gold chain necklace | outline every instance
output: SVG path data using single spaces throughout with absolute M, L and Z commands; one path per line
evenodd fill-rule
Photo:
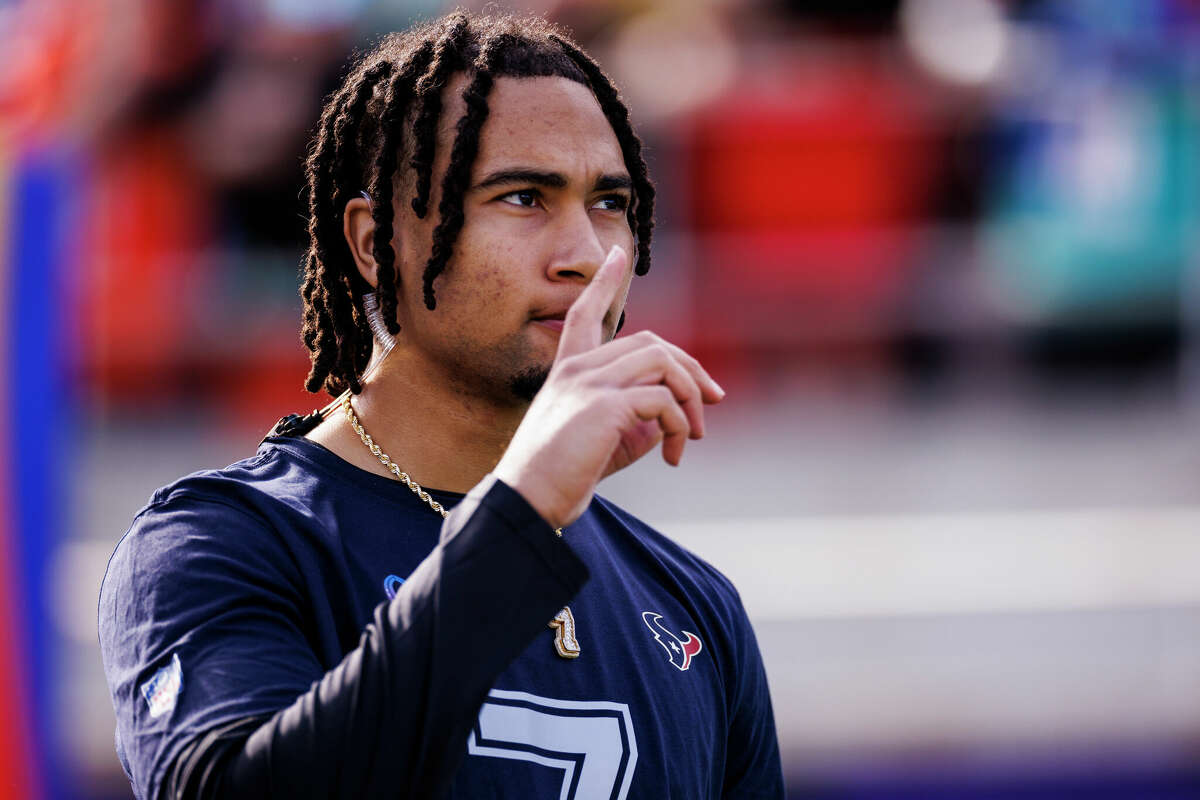
M 353 410 L 349 393 L 342 398 L 342 408 L 349 423 L 360 439 L 369 450 L 393 476 L 405 485 L 434 511 L 444 518 L 448 516 L 447 510 L 385 454 L 366 431 Z M 568 606 L 564 606 L 549 623 L 549 627 L 555 630 L 554 647 L 559 656 L 569 659 L 577 658 L 581 651 L 576 635 L 576 627 L 574 618 Z M 556 536 L 562 537 L 562 529 L 555 529 Z

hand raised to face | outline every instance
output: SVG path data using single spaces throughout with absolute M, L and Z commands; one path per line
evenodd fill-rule
M 648 331 L 605 343 L 604 321 L 622 285 L 629 255 L 616 245 L 567 313 L 556 356 L 547 381 L 535 398 L 494 473 L 526 498 L 552 527 L 563 527 L 578 518 L 589 504 L 600 479 L 636 461 L 662 441 L 663 458 L 670 464 L 679 465 L 686 441 L 704 436 L 704 405 L 720 402 L 725 393 L 696 360 L 677 346 Z

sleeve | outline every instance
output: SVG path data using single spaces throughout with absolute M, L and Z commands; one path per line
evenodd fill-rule
M 494 680 L 587 580 L 587 569 L 517 492 L 490 476 L 461 502 L 443 526 L 441 541 L 390 602 L 379 605 L 357 644 L 334 669 L 324 673 L 301 630 L 302 588 L 285 547 L 255 518 L 216 500 L 181 499 L 140 517 L 113 556 L 99 599 L 101 649 L 116 712 L 122 759 L 138 797 L 426 797 L 440 794 L 462 758 L 469 729 Z
M 727 742 L 725 781 L 722 794 L 726 800 L 774 800 L 785 796 L 782 768 L 775 724 L 766 673 L 753 629 L 736 592 L 737 605 L 734 629 L 738 635 L 739 665 L 732 704 Z

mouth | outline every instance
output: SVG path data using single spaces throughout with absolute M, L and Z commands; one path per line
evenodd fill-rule
M 543 315 L 533 318 L 532 322 L 549 330 L 561 333 L 564 325 L 566 312 L 562 311 Z

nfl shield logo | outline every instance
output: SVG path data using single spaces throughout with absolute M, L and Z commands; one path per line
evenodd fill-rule
M 156 718 L 168 713 L 174 709 L 179 694 L 182 688 L 182 672 L 180 660 L 178 654 L 173 654 L 170 663 L 157 671 L 151 679 L 141 685 L 140 689 L 148 704 L 151 718 Z

